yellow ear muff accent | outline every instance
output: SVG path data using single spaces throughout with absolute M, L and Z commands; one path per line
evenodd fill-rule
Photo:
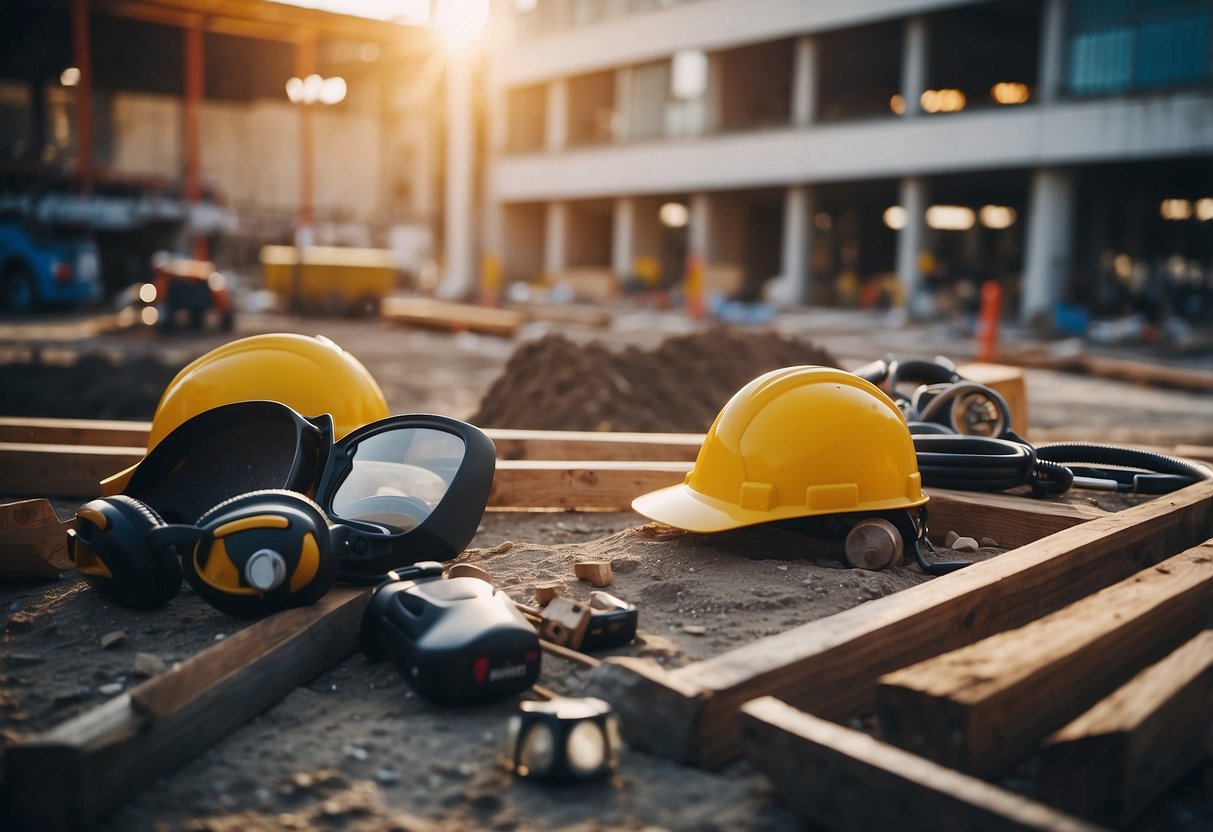
M 98 510 L 90 508 L 81 508 L 76 513 L 77 518 L 87 520 L 95 525 L 99 530 L 104 531 L 108 530 L 111 525 L 109 519 L 105 514 Z
M 309 532 L 304 535 L 300 545 L 299 563 L 290 579 L 289 588 L 292 593 L 296 592 L 305 587 L 313 580 L 319 569 L 320 554 L 317 542 L 313 533 Z
M 112 579 L 113 575 L 103 560 L 77 538 L 74 547 L 74 556 L 77 570 L 84 574 Z
M 288 528 L 290 523 L 289 518 L 276 514 L 263 514 L 243 518 L 223 524 L 214 530 L 213 535 L 216 539 L 247 530 L 267 528 L 282 529 Z
M 206 540 L 201 540 L 196 544 L 193 556 L 195 572 L 208 585 L 221 592 L 233 595 L 257 596 L 262 594 L 256 589 L 241 586 L 239 573 L 229 556 L 222 540 L 216 538 L 211 545 L 205 569 L 199 566 L 200 551 Z

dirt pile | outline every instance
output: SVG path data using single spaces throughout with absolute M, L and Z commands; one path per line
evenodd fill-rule
M 558 334 L 520 345 L 469 421 L 479 426 L 563 430 L 705 432 L 721 408 L 738 389 L 765 371 L 798 364 L 816 364 L 839 367 L 838 360 L 824 349 L 771 332 L 754 332 L 717 328 L 705 332 L 669 338 L 649 352 L 632 346 L 617 352 L 597 342 L 581 346 Z
M 133 357 L 123 361 L 114 361 L 102 354 L 83 353 L 69 364 L 43 362 L 36 357 L 29 361 L 0 364 L 0 413 L 9 416 L 30 416 L 64 418 L 121 419 L 150 420 L 163 391 L 182 366 L 164 363 L 150 356 Z

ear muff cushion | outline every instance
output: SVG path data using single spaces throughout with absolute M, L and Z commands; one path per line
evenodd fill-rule
M 172 552 L 156 552 L 147 545 L 147 533 L 165 524 L 155 509 L 128 495 L 116 495 L 87 504 L 111 517 L 108 527 L 94 533 L 88 545 L 106 564 L 113 576 L 109 578 L 85 575 L 85 580 L 109 599 L 123 606 L 139 609 L 153 609 L 164 604 L 179 592 L 183 577 L 180 563 Z
M 234 515 L 244 513 L 251 515 L 263 508 L 269 513 L 286 508 L 298 511 L 308 518 L 308 528 L 304 535 L 313 535 L 317 561 L 314 572 L 304 585 L 291 590 L 289 574 L 287 582 L 263 595 L 227 593 L 207 582 L 197 572 L 193 552 L 182 553 L 185 576 L 201 597 L 222 611 L 237 614 L 248 614 L 313 603 L 326 593 L 336 580 L 342 552 L 333 542 L 325 512 L 312 500 L 301 493 L 279 489 L 263 489 L 227 499 L 208 510 L 198 520 L 196 525 L 209 531 L 211 526 L 221 525 Z

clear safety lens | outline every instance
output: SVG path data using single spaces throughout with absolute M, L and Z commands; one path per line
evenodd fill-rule
M 569 765 L 578 775 L 586 775 L 594 772 L 603 766 L 606 761 L 607 744 L 601 727 L 596 722 L 586 720 L 576 725 L 568 736 L 566 751 Z
M 518 754 L 519 773 L 524 776 L 531 775 L 542 777 L 550 770 L 554 762 L 556 749 L 552 730 L 543 722 L 537 722 L 532 725 L 523 738 Z
M 338 518 L 364 521 L 387 526 L 399 531 L 408 531 L 420 525 L 441 501 L 463 462 L 465 451 L 463 440 L 453 434 L 431 428 L 403 428 L 375 434 L 362 440 L 350 449 L 352 464 L 350 472 L 338 489 L 332 500 L 333 513 Z

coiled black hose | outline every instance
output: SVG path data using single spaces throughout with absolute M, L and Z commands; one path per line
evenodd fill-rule
M 914 433 L 913 438 L 919 470 L 925 486 L 973 491 L 1002 491 L 1024 485 L 1031 485 L 1036 496 L 1064 493 L 1072 484 L 1073 476 L 1069 469 L 1052 461 L 1041 460 L 1033 447 L 1025 442 L 994 438 L 931 433 Z
M 1139 449 L 1100 443 L 1057 442 L 1038 445 L 1035 450 L 1039 459 L 1065 466 L 1072 471 L 1079 485 L 1090 488 L 1149 494 L 1168 493 L 1199 481 L 1213 479 L 1213 472 L 1208 467 L 1172 456 Z

